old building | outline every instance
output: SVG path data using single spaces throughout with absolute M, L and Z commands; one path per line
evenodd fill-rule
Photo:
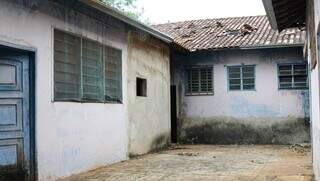
M 263 143 L 286 144 L 309 141 L 309 90 L 308 67 L 303 58 L 304 31 L 296 28 L 279 33 L 273 30 L 265 16 L 259 16 L 190 21 L 158 25 L 152 28 L 137 21 L 95 0 L 1 0 L 0 6 L 0 180 L 4 178 L 47 181 L 54 180 L 101 166 L 125 160 L 132 156 L 143 154 L 160 149 L 168 145 L 171 136 L 173 142 L 194 143 Z M 312 121 L 316 118 L 318 112 L 312 111 Z M 311 82 L 317 75 L 313 72 Z M 319 103 L 313 100 L 313 105 Z M 317 130 L 316 124 L 313 130 Z
M 319 40 L 320 30 L 320 2 L 317 0 L 299 0 L 292 2 L 281 0 L 263 0 L 264 5 L 270 22 L 273 28 L 282 32 L 288 29 L 295 28 L 306 29 L 306 43 L 304 47 L 304 56 L 308 61 L 310 76 L 310 97 L 311 117 L 312 129 L 311 131 L 312 135 L 313 161 L 313 166 L 316 180 L 320 180 L 320 131 L 319 110 L 320 106 L 319 97 L 319 50 L 320 44 Z
M 181 48 L 171 53 L 171 82 L 174 96 L 176 91 L 177 117 L 178 141 L 186 143 L 207 143 L 230 144 L 252 143 L 269 144 L 289 144 L 305 142 L 309 142 L 309 98 L 307 65 L 303 58 L 303 47 L 305 32 L 296 28 L 279 33 L 271 28 L 266 16 L 243 17 L 199 20 L 156 25 L 155 28 L 170 35 Z M 176 124 L 172 124 L 173 131 Z M 175 120 L 173 115 L 172 123 Z
M 1 171 L 0 180 L 7 176 L 24 177 L 28 180 L 38 179 L 42 181 L 48 181 L 127 159 L 131 155 L 142 154 L 167 145 L 170 134 L 170 92 L 169 45 L 171 38 L 122 14 L 117 11 L 94 0 L 65 1 L 55 0 L 1 0 L 0 5 L 0 158 Z

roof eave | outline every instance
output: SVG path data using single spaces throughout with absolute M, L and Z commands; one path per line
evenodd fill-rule
M 291 44 L 273 45 L 258 45 L 260 46 L 254 45 L 250 46 L 246 46 L 224 47 L 219 48 L 201 49 L 189 51 L 192 53 L 198 52 L 213 51 L 230 50 L 248 50 L 263 49 L 267 49 L 284 48 L 291 48 L 298 47 L 302 47 L 305 45 L 302 43 L 299 43 L 295 44 Z
M 78 0 L 81 2 L 87 5 L 104 13 L 109 15 L 126 23 L 151 35 L 165 42 L 166 43 L 172 43 L 173 41 L 173 39 L 169 36 L 155 29 L 136 20 L 132 18 L 117 10 L 116 9 L 106 5 L 103 3 L 97 0 Z
M 279 30 L 278 27 L 277 21 L 273 5 L 272 0 L 262 0 L 267 16 L 269 21 L 272 28 L 273 29 L 275 30 Z
M 299 47 L 303 47 L 304 45 L 304 43 L 299 43 L 295 44 L 290 44 L 274 45 L 269 45 L 253 46 L 239 47 L 239 49 L 265 49 L 280 48 L 288 48 Z

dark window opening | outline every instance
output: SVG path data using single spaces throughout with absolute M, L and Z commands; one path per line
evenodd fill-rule
M 137 78 L 136 81 L 137 91 L 136 89 L 137 93 L 137 96 L 143 97 L 147 97 L 147 80 L 142 78 Z
M 278 74 L 279 82 L 279 89 L 307 89 L 308 87 L 308 79 L 307 64 L 281 64 L 283 65 L 278 65 L 278 70 L 279 76 Z

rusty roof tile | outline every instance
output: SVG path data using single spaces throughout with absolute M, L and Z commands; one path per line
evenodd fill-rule
M 236 17 L 230 18 L 208 19 L 186 21 L 182 22 L 170 23 L 155 25 L 153 27 L 171 36 L 177 44 L 191 51 L 230 48 L 262 47 L 265 46 L 279 46 L 302 45 L 304 42 L 305 31 L 295 28 L 283 31 L 280 33 L 272 29 L 266 16 L 251 16 L 247 17 Z

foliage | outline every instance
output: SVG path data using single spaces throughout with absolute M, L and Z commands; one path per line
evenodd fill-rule
M 143 9 L 137 7 L 135 4 L 137 0 L 98 0 L 113 7 L 121 11 L 127 15 L 135 19 L 139 20 L 143 12 Z

